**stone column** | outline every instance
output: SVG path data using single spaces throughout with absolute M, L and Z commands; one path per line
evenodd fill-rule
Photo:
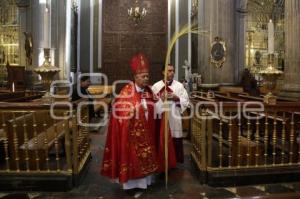
M 19 53 L 20 59 L 20 63 L 18 63 L 22 66 L 26 66 L 27 68 L 26 61 L 26 54 L 24 46 L 25 46 L 25 37 L 24 32 L 28 32 L 29 27 L 29 17 L 28 17 L 30 13 L 28 12 L 30 4 L 29 3 L 31 2 L 22 0 L 24 1 L 17 0 L 16 3 L 18 7 L 19 17 L 18 21 L 19 21 L 20 28 L 19 33 L 19 43 L 20 49 Z
M 26 60 L 25 41 L 26 38 L 24 32 L 31 34 L 32 34 L 32 30 L 31 17 L 30 0 L 17 0 L 16 3 L 18 7 L 19 17 L 19 23 L 20 27 L 19 34 L 19 52 L 20 60 L 19 64 L 22 66 L 25 66 L 25 74 L 26 88 L 28 89 L 32 89 L 34 80 L 32 72 L 32 65 L 33 64 L 29 65 Z
M 178 42 L 179 42 L 178 63 L 178 79 L 180 82 L 183 76 L 184 78 L 184 69 L 181 67 L 183 66 L 185 62 L 183 61 L 188 60 L 189 60 L 188 53 L 188 44 L 189 40 L 188 36 L 183 36 L 185 37 L 180 38 Z M 188 24 L 188 19 L 190 16 L 188 10 L 188 2 L 187 0 L 185 1 L 179 1 L 179 9 L 178 7 L 179 13 L 177 13 L 179 16 L 179 26 L 180 28 L 187 24 Z
M 199 35 L 198 38 L 198 68 L 197 72 L 199 72 L 203 77 L 203 83 L 212 83 L 212 77 L 211 72 L 212 74 L 211 67 L 209 61 L 210 38 L 210 32 L 208 33 L 203 35 Z M 200 30 L 210 31 L 211 27 L 211 21 L 210 23 L 211 15 L 210 17 L 211 3 L 213 1 L 200 0 L 199 2 L 198 15 L 198 26 Z
M 60 73 L 54 79 L 67 79 L 67 77 L 65 65 L 66 62 L 65 57 L 65 48 L 66 44 L 65 40 L 66 34 L 66 1 L 57 0 L 53 0 L 43 3 L 33 0 L 35 1 L 31 1 L 30 12 L 31 19 L 27 21 L 29 21 L 32 23 L 31 28 L 28 32 L 32 32 L 33 40 L 33 63 L 31 67 L 28 67 L 29 70 L 33 70 L 42 64 L 44 60 L 43 55 L 43 48 L 51 48 L 51 61 L 53 65 L 61 69 Z M 34 81 L 38 81 L 36 77 Z M 36 75 L 34 72 L 33 74 L 35 77 Z
M 56 77 L 59 79 L 69 80 L 70 67 L 65 65 L 67 61 L 66 54 L 66 5 L 66 1 L 56 0 L 52 0 L 51 3 L 52 10 L 51 17 L 51 30 L 50 34 L 51 38 L 51 48 L 53 48 L 54 52 L 54 61 L 56 62 L 52 63 L 52 64 L 61 69 L 59 73 Z
M 285 30 L 286 48 L 284 76 L 284 86 L 281 93 L 281 96 L 292 97 L 296 97 L 300 98 L 300 75 L 299 77 L 300 71 L 300 39 L 299 41 L 300 35 L 300 0 L 286 0 L 285 3 Z
M 236 7 L 235 0 L 211 0 L 209 1 L 203 0 L 199 2 L 199 16 L 198 20 L 200 29 L 210 31 L 207 35 L 203 36 L 199 36 L 198 50 L 199 56 L 199 70 L 203 78 L 203 82 L 209 84 L 214 83 L 218 83 L 233 84 L 235 80 L 236 60 L 235 62 L 236 48 L 235 14 Z M 209 62 L 211 44 L 216 36 L 223 38 L 226 43 L 227 47 L 227 52 L 226 61 L 221 69 L 219 69 Z
M 43 16 L 44 8 L 41 7 L 39 3 L 39 1 L 33 1 L 32 0 L 30 9 L 31 13 L 31 18 L 30 20 L 32 24 L 31 29 L 33 41 L 33 62 L 31 67 L 27 69 L 32 70 L 39 66 L 39 58 L 40 50 L 43 46 L 42 47 L 43 35 Z
M 79 64 L 80 72 L 85 73 L 90 72 L 90 49 L 90 37 L 91 33 L 90 20 L 90 11 L 91 13 L 90 4 L 90 0 L 80 0 L 79 3 L 79 11 L 78 15 L 79 19 L 78 20 L 79 24 L 78 26 L 79 30 L 78 39 L 79 46 L 78 47 L 78 54 L 79 58 L 78 62 Z
M 246 54 L 245 48 L 246 44 L 246 34 L 245 36 L 246 30 L 246 20 L 247 12 L 246 8 L 247 2 L 244 1 L 243 4 L 241 1 L 237 1 L 238 3 L 236 11 L 236 17 L 237 15 L 236 21 L 237 19 L 236 32 L 237 39 L 236 58 L 236 63 L 235 78 L 235 82 L 238 83 L 240 82 L 241 76 L 245 66 L 245 60 Z

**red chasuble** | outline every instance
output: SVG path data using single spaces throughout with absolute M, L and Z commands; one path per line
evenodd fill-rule
M 101 170 L 101 174 L 112 179 L 118 179 L 120 183 L 124 183 L 131 179 L 141 178 L 151 174 L 158 170 L 158 166 L 157 151 L 155 145 L 155 135 L 154 104 L 155 102 L 153 94 L 150 88 L 145 88 L 145 90 L 142 94 L 137 92 L 134 84 L 128 84 L 121 90 L 120 94 L 116 99 L 113 105 L 112 112 L 109 123 L 107 135 L 106 145 L 104 150 L 103 161 Z M 141 105 L 141 98 L 145 98 L 147 102 L 147 109 Z M 145 115 L 145 111 L 148 111 L 148 120 Z

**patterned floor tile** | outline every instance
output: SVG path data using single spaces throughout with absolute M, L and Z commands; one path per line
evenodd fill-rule
M 257 197 L 258 196 L 262 196 L 267 195 L 267 193 L 261 190 L 251 186 L 247 186 L 243 187 L 236 187 L 236 192 L 237 196 L 242 197 L 248 197 L 252 196 L 253 198 L 253 196 Z
M 295 190 L 287 187 L 280 184 L 274 184 L 272 185 L 265 185 L 266 189 L 266 192 L 271 194 L 280 193 L 286 193 L 295 192 Z

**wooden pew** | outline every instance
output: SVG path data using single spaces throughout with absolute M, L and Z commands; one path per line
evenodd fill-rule
M 239 94 L 238 97 L 246 100 L 262 101 L 263 103 L 264 95 L 262 95 L 259 97 L 251 96 L 242 94 Z M 276 97 L 278 102 L 299 102 L 299 100 L 294 98 L 291 98 L 279 97 L 278 96 Z
M 6 138 L 5 135 L 6 132 L 4 128 L 3 130 L 3 126 L 8 120 L 12 119 L 13 115 L 12 117 L 12 114 L 1 112 L 0 115 L 0 142 L 3 142 L 5 139 Z M 17 118 L 18 116 L 22 114 L 19 113 L 14 114 L 16 115 Z
M 72 102 L 73 111 L 68 105 L 62 104 L 57 104 L 54 108 L 43 100 L 27 103 L 0 103 L 0 121 L 1 127 L 4 127 L 4 142 L 0 144 L 0 183 L 8 187 L 8 189 L 39 189 L 47 184 L 49 180 L 54 184 L 57 183 L 65 190 L 78 185 L 79 180 L 86 170 L 88 164 L 91 156 L 89 133 L 85 127 L 80 125 L 79 120 L 76 116 L 78 112 L 79 101 Z M 88 115 L 88 107 L 83 106 L 80 116 L 83 122 Z M 67 116 L 54 121 L 48 112 L 52 109 L 56 116 Z M 8 114 L 9 118 L 5 116 L 3 121 L 2 119 L 4 114 Z
M 40 98 L 45 94 L 43 92 L 39 92 L 25 91 L 18 91 L 16 92 L 11 93 L 6 92 L 0 93 L 0 101 L 3 102 L 24 102 L 29 101 Z
M 21 169 L 25 169 L 26 164 L 28 163 L 31 170 L 36 170 L 38 166 L 37 165 L 37 159 L 36 154 L 38 157 L 39 169 L 45 169 L 45 163 L 48 157 L 50 149 L 54 146 L 55 142 L 58 144 L 58 141 L 62 139 L 65 133 L 63 125 L 67 125 L 64 120 L 62 121 L 54 122 L 51 118 L 49 113 L 44 112 L 42 113 L 39 112 L 35 113 L 29 113 L 18 117 L 14 117 L 6 122 L 7 126 L 8 144 L 10 148 L 11 168 L 17 169 L 18 167 Z
M 231 154 L 231 161 L 226 163 L 231 166 L 237 166 L 239 163 L 239 166 L 244 166 L 247 164 L 251 165 L 255 165 L 255 158 L 256 150 L 258 147 L 259 159 L 258 161 L 261 165 L 262 163 L 263 148 L 261 144 L 257 144 L 251 137 L 248 141 L 246 134 L 244 136 L 243 129 L 239 132 L 240 130 L 238 126 L 238 120 L 236 119 L 232 119 L 231 121 L 227 119 L 222 119 L 222 145 L 228 149 L 229 149 Z M 219 116 L 215 116 L 214 119 L 213 123 L 213 127 L 215 130 L 213 136 L 213 138 L 219 142 L 220 142 L 219 132 L 220 130 L 220 120 Z M 249 162 L 247 162 L 247 154 L 249 153 Z M 239 139 L 239 133 L 241 133 L 240 142 Z M 240 155 L 240 160 L 238 160 L 238 155 Z M 249 151 L 248 150 L 249 147 Z
M 272 108 L 268 110 L 268 114 L 263 113 L 249 112 L 254 118 L 259 117 L 260 119 L 258 120 L 259 124 L 258 129 L 256 125 L 257 119 L 250 121 L 250 138 L 247 138 L 247 129 L 248 127 L 247 120 L 242 120 L 241 123 L 242 128 L 241 131 L 242 136 L 240 137 L 240 141 L 238 139 L 238 121 L 232 121 L 232 133 L 231 137 L 232 151 L 232 165 L 236 165 L 237 161 L 238 142 L 240 142 L 240 149 L 242 159 L 240 165 L 245 165 L 245 161 L 246 153 L 249 153 L 250 159 L 248 164 L 253 165 L 255 162 L 255 153 L 258 148 L 259 157 L 258 164 L 262 164 L 265 144 L 267 145 L 268 150 L 273 150 L 273 154 L 275 150 L 283 151 L 288 154 L 291 147 L 286 144 L 283 149 L 282 144 L 282 140 L 286 138 L 286 142 L 290 141 L 291 119 L 291 115 L 285 114 L 284 117 L 282 112 L 276 112 L 276 109 Z M 219 94 L 215 94 L 215 99 L 206 99 L 204 94 L 201 96 L 196 96 L 197 100 L 208 100 L 217 102 L 220 101 L 229 101 L 242 102 L 247 100 L 254 101 L 263 101 L 263 98 L 250 96 L 240 95 L 244 99 L 233 98 L 225 96 Z M 222 119 L 224 134 L 223 145 L 227 147 L 229 146 L 228 137 L 228 121 Z M 295 132 L 293 143 L 293 161 L 296 161 L 297 151 L 298 147 L 297 140 L 297 136 Z M 267 131 L 269 132 L 267 139 L 268 143 L 264 143 L 264 137 L 262 136 L 266 130 L 265 123 L 266 119 L 268 123 Z M 276 144 L 273 143 L 274 131 L 273 127 L 276 122 Z M 217 115 L 215 117 L 217 120 L 213 126 L 217 129 L 220 122 Z M 285 124 L 285 138 L 282 135 L 283 131 L 282 131 L 284 122 Z M 258 130 L 259 132 L 259 137 L 258 144 L 255 137 Z M 295 130 L 298 124 L 295 117 Z M 219 136 L 218 132 L 214 136 L 215 139 Z
M 215 94 L 215 96 L 218 100 L 219 101 L 224 101 L 239 102 L 244 102 L 245 100 L 239 98 L 228 96 L 221 95 L 219 94 Z
M 6 102 L 28 102 L 36 99 L 40 99 L 44 94 L 34 94 L 36 95 L 26 96 L 15 98 L 4 100 Z
M 214 97 L 212 98 L 207 96 L 209 95 L 205 92 L 193 92 L 191 96 L 191 97 L 201 101 L 201 100 L 206 101 L 216 102 L 220 101 L 237 102 L 241 102 L 246 101 L 240 98 L 235 97 L 231 97 L 227 95 L 224 95 L 224 93 L 219 93 L 221 92 L 214 91 Z
M 263 102 L 263 98 L 259 97 L 252 96 L 248 95 L 240 94 L 237 96 L 242 99 L 244 99 L 250 101 L 259 101 Z
M 227 148 L 231 148 L 231 155 L 232 157 L 230 162 L 231 166 L 238 166 L 238 147 L 240 147 L 240 154 L 241 156 L 239 164 L 240 166 L 244 166 L 247 164 L 254 165 L 256 160 L 255 157 L 256 149 L 258 146 L 259 152 L 260 157 L 258 161 L 260 165 L 262 163 L 262 159 L 263 149 L 261 145 L 262 144 L 258 144 L 253 140 L 251 138 L 247 139 L 247 137 L 243 136 L 243 129 L 241 129 L 240 146 L 238 145 L 239 141 L 239 133 L 238 123 L 237 119 L 232 120 L 231 128 L 229 131 L 229 120 L 225 119 L 222 119 L 223 126 L 222 129 L 222 145 Z M 210 99 L 205 97 L 207 95 L 203 92 L 202 96 L 196 96 L 196 100 L 202 100 L 218 102 L 245 102 L 246 100 L 236 97 L 229 97 L 231 96 L 224 93 L 216 92 L 214 98 Z M 220 120 L 219 116 L 213 113 L 208 110 L 209 114 L 213 115 L 214 120 L 213 121 L 213 129 L 219 129 Z M 214 132 L 213 137 L 218 142 L 220 141 L 219 132 Z M 231 130 L 231 139 L 229 142 L 229 133 Z M 250 137 L 253 137 L 253 130 L 251 130 Z M 246 158 L 249 153 L 249 163 Z M 249 152 L 248 150 L 249 147 Z
M 214 102 L 217 101 L 213 98 L 211 98 L 207 96 L 207 92 L 193 91 L 190 95 L 190 100 L 197 102 L 198 101 L 207 101 Z
M 6 93 L 0 93 L 0 101 L 5 101 L 13 98 L 17 98 L 24 97 L 25 95 L 25 93 L 23 92 L 17 91 L 19 92 L 9 93 L 4 92 Z
M 200 101 L 206 101 L 215 102 L 215 99 L 211 98 L 208 98 L 203 96 L 197 95 L 193 95 L 193 97 L 191 98 L 193 98 Z
M 106 104 L 109 107 L 112 101 L 113 97 L 113 86 L 109 85 L 91 85 L 88 89 L 89 93 L 93 96 L 95 97 L 94 100 L 95 104 L 94 106 L 95 112 L 98 112 L 102 110 L 103 106 L 99 104 L 96 103 L 99 102 Z M 97 98 L 97 95 L 101 95 L 104 97 L 102 98 Z
M 228 96 L 229 97 L 236 97 L 241 94 L 244 95 L 249 95 L 246 91 L 245 93 L 243 87 L 233 86 L 222 86 L 219 88 L 219 92 L 222 94 L 224 94 Z
M 218 146 L 213 149 L 214 153 L 218 153 L 219 148 L 221 143 L 223 150 L 223 157 L 222 166 L 228 165 L 233 166 L 244 166 L 248 164 L 251 165 L 255 165 L 256 161 L 256 150 L 258 149 L 259 158 L 258 159 L 258 164 L 262 164 L 263 156 L 263 148 L 261 144 L 256 142 L 256 140 L 251 139 L 253 131 L 251 128 L 251 133 L 249 138 L 247 138 L 247 134 L 245 134 L 245 130 L 243 128 L 239 129 L 239 120 L 236 118 L 232 119 L 224 118 L 219 117 L 221 116 L 206 108 L 206 112 L 212 117 L 209 121 L 210 125 L 208 125 L 209 131 L 208 137 L 212 136 L 212 138 L 216 141 Z M 230 112 L 234 115 L 236 109 L 228 108 L 225 105 L 224 110 L 228 117 Z M 217 160 L 219 156 L 208 159 L 214 159 L 214 166 L 218 166 L 219 162 Z M 220 137 L 220 123 L 222 123 L 222 137 Z M 224 155 L 224 151 L 228 151 L 228 153 Z M 250 159 L 246 158 L 248 153 Z M 240 122 L 242 128 L 242 119 Z M 229 153 L 231 154 L 231 158 L 229 158 Z M 240 160 L 238 159 L 238 155 L 240 155 Z M 212 140 L 209 137 L 208 140 Z M 241 135 L 241 137 L 238 136 Z
M 272 105 L 264 104 L 264 110 L 258 111 L 245 110 L 247 115 L 251 115 L 254 119 L 249 119 L 243 114 L 241 118 L 230 119 L 222 117 L 220 113 L 216 112 L 213 119 L 209 119 L 206 112 L 202 113 L 202 118 L 197 116 L 193 117 L 192 152 L 192 157 L 201 172 L 206 172 L 209 177 L 206 182 L 212 184 L 212 180 L 223 181 L 228 176 L 229 182 L 238 183 L 241 177 L 247 182 L 247 178 L 253 175 L 263 178 L 270 176 L 277 175 L 276 178 L 286 174 L 285 180 L 293 176 L 299 166 L 300 155 L 300 112 L 300 104 L 293 102 L 278 102 L 278 105 Z M 233 115 L 238 111 L 236 102 L 224 102 L 222 109 L 226 116 Z M 212 104 L 207 103 L 203 109 L 214 111 L 216 107 Z M 251 104 L 248 108 L 259 108 L 259 105 Z M 246 103 L 241 103 L 242 107 Z M 236 181 L 231 180 L 236 179 Z
M 289 154 L 292 147 L 292 156 L 293 162 L 297 162 L 298 158 L 298 151 L 299 145 L 297 141 L 297 133 L 296 129 L 299 129 L 299 125 L 297 121 L 300 121 L 300 119 L 295 112 L 293 117 L 291 112 L 286 112 L 280 111 L 275 108 L 267 108 L 265 113 L 250 112 L 251 115 L 255 117 L 259 117 L 259 131 L 261 134 L 265 134 L 267 130 L 268 134 L 267 141 L 268 139 L 267 148 L 273 152 L 278 154 L 281 153 Z M 292 129 L 291 123 L 293 119 L 294 123 L 294 133 L 293 137 L 292 146 L 288 144 L 291 140 L 291 127 Z M 260 137 L 260 142 L 265 143 L 264 137 Z M 275 135 L 274 132 L 274 127 L 276 124 Z M 279 162 L 278 157 L 275 161 Z M 268 124 L 268 126 L 265 125 L 266 121 Z M 252 136 L 256 133 L 252 132 Z M 276 140 L 274 144 L 274 139 Z M 288 159 L 284 161 L 289 161 Z

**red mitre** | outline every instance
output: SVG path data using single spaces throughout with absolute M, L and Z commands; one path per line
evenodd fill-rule
M 133 74 L 137 74 L 147 72 L 149 72 L 149 62 L 146 56 L 142 53 L 137 53 L 139 54 L 134 55 L 132 59 L 131 60 L 131 64 L 130 62 L 131 69 L 133 73 Z

